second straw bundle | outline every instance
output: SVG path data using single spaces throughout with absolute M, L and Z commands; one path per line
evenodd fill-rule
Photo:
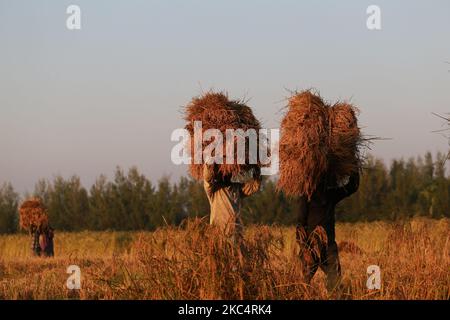
M 280 155 L 280 175 L 278 186 L 286 195 L 295 196 L 305 195 L 310 198 L 325 175 L 333 175 L 337 180 L 345 177 L 359 170 L 360 162 L 359 148 L 362 142 L 360 130 L 357 124 L 356 109 L 352 105 L 345 103 L 340 103 L 330 106 L 323 102 L 320 96 L 309 91 L 294 94 L 289 100 L 288 110 L 281 124 Z

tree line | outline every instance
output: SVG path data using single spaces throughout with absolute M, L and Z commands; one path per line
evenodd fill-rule
M 75 176 L 65 179 L 59 175 L 51 181 L 41 179 L 36 185 L 32 195 L 42 198 L 48 210 L 50 223 L 55 229 L 67 231 L 94 230 L 152 230 L 163 225 L 179 225 L 185 218 L 208 216 L 209 206 L 202 184 L 190 178 L 182 177 L 175 183 L 171 183 L 169 177 L 163 177 L 155 185 L 134 167 L 125 172 L 118 167 L 111 181 L 101 175 L 89 189 L 84 188 L 79 177 Z M 422 157 L 394 160 L 388 168 L 382 160 L 369 156 L 365 163 L 358 192 L 341 202 L 336 209 L 337 220 L 351 222 L 357 221 L 390 220 L 402 219 L 414 216 L 427 216 L 433 218 L 450 217 L 450 178 L 445 171 L 445 156 L 439 152 L 434 158 L 431 153 L 427 153 Z M 258 193 L 244 201 L 242 213 L 245 224 L 273 224 L 288 225 L 296 223 L 297 204 L 295 199 L 287 197 L 276 191 L 276 180 L 264 177 L 261 189 Z M 4 183 L 0 188 L 0 233 L 13 233 L 18 231 L 18 209 L 20 202 L 30 195 L 19 196 L 10 183 Z

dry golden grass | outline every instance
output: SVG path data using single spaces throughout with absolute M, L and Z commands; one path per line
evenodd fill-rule
M 303 283 L 296 255 L 294 228 L 272 227 L 249 227 L 245 233 L 246 244 L 241 255 L 229 241 L 220 238 L 215 231 L 203 223 L 192 221 L 184 229 L 164 228 L 152 233 L 101 232 L 57 233 L 55 239 L 55 258 L 29 258 L 29 237 L 24 235 L 0 236 L 0 299 L 246 299 L 328 299 L 323 276 L 320 270 L 309 287 Z M 438 220 L 415 219 L 404 223 L 362 223 L 337 225 L 337 240 L 342 243 L 340 255 L 343 272 L 344 294 L 338 298 L 347 299 L 450 299 L 450 274 L 449 239 L 450 223 L 448 219 Z M 66 287 L 66 268 L 72 264 L 79 265 L 82 273 L 82 290 L 69 291 Z M 382 287 L 380 291 L 369 291 L 366 287 L 366 268 L 374 264 L 381 267 Z

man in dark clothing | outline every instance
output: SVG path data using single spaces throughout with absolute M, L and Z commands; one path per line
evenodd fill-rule
M 46 242 L 46 246 L 44 250 L 47 257 L 53 257 L 54 255 L 54 244 L 53 240 L 54 236 L 54 230 L 53 228 L 49 226 L 47 230 L 46 235 L 47 240 Z
M 338 186 L 335 179 L 324 179 L 315 192 L 309 201 L 305 196 L 300 197 L 299 202 L 299 211 L 296 237 L 300 247 L 300 257 L 305 281 L 309 284 L 314 275 L 319 267 L 324 271 L 327 276 L 327 288 L 330 293 L 340 285 L 341 269 L 338 254 L 338 250 L 335 238 L 335 206 L 342 200 L 357 191 L 359 184 L 359 174 L 356 173 L 349 177 L 348 183 L 344 186 Z
M 32 228 L 30 231 L 31 236 L 32 240 L 31 249 L 33 253 L 33 255 L 38 256 L 40 256 L 41 250 L 39 241 L 40 233 L 38 228 Z
M 54 233 L 54 229 L 48 226 L 42 227 L 37 228 L 33 228 L 31 231 L 32 240 L 32 244 L 31 248 L 34 255 L 39 256 L 54 257 L 54 246 L 53 241 Z

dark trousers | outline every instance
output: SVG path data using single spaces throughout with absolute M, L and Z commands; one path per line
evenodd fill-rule
M 298 225 L 296 231 L 297 242 L 300 248 L 300 258 L 305 282 L 309 284 L 319 267 L 327 275 L 327 288 L 329 292 L 338 288 L 341 280 L 341 268 L 339 260 L 337 244 L 335 240 L 334 217 L 327 223 L 321 224 Z

